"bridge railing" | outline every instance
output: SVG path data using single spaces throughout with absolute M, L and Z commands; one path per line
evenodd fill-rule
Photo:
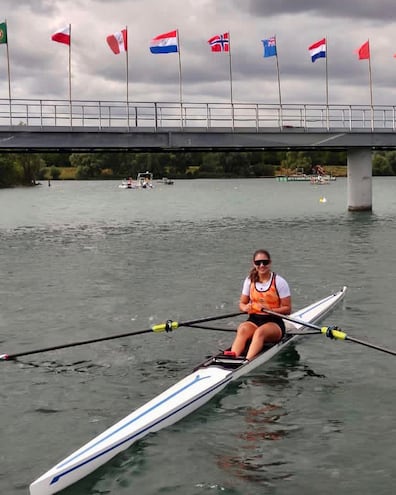
M 281 131 L 285 129 L 308 130 L 338 130 L 351 131 L 355 129 L 376 130 L 382 129 L 392 131 L 396 131 L 396 106 L 384 105 L 373 106 L 355 105 L 285 104 L 281 106 L 276 104 L 230 103 L 125 102 L 119 101 L 48 100 L 0 99 L 0 126 L 16 128 L 23 126 L 44 129 L 61 127 L 78 128 L 93 128 L 105 131 L 113 129 L 129 131 L 138 130 L 150 130 L 154 131 L 171 128 L 190 129 L 204 129 L 209 132 L 223 129 L 256 131 L 265 130 Z

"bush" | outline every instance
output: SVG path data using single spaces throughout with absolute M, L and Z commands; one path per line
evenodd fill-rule
M 106 168 L 101 170 L 101 177 L 106 178 L 112 178 L 113 176 L 113 170 L 109 168 Z
M 59 179 L 59 178 L 61 174 L 61 169 L 55 166 L 51 166 L 50 171 L 50 177 L 47 177 L 55 180 Z

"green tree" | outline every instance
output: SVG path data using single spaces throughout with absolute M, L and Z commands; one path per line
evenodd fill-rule
M 386 157 L 389 164 L 393 172 L 392 176 L 393 175 L 396 175 L 396 151 L 388 151 L 390 152 L 386 152 Z
M 199 176 L 204 177 L 218 177 L 224 174 L 224 170 L 220 163 L 220 153 L 214 152 L 210 152 L 212 153 L 207 153 L 203 156 L 199 171 Z
M 372 161 L 373 167 L 373 175 L 380 176 L 390 176 L 394 175 L 393 169 L 392 168 L 386 156 L 382 154 L 375 154 L 373 157 Z
M 69 160 L 70 154 L 71 153 L 62 152 L 54 153 L 56 152 L 53 152 L 49 153 L 42 153 L 41 156 L 45 164 L 45 166 L 49 167 L 53 166 L 60 167 L 70 167 L 71 165 Z
M 304 151 L 287 151 L 285 158 L 281 162 L 281 166 L 286 169 L 294 171 L 294 170 L 302 167 L 307 174 L 310 171 L 312 162 L 311 157 L 307 156 Z
M 36 185 L 36 179 L 40 170 L 44 166 L 44 162 L 39 154 L 31 153 L 23 153 L 15 155 L 15 159 L 17 166 L 20 166 L 22 170 L 22 183 L 25 185 Z
M 16 165 L 14 160 L 12 160 L 12 156 L 7 154 L 3 154 L 5 155 L 0 155 L 0 188 L 3 188 L 12 186 L 19 182 L 20 176 L 18 173 L 18 169 Z
M 60 168 L 59 168 L 55 166 L 51 166 L 50 169 L 49 177 L 47 177 L 56 180 L 60 178 L 61 172 Z
M 73 167 L 77 168 L 76 175 L 78 179 L 89 179 L 98 178 L 101 173 L 101 168 L 103 168 L 103 158 L 100 154 L 88 153 L 83 153 L 81 154 L 72 154 L 69 159 Z

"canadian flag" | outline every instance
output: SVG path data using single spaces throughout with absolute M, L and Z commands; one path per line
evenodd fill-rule
M 114 54 L 118 54 L 121 52 L 126 52 L 127 50 L 127 29 L 124 29 L 119 32 L 117 32 L 108 36 L 107 36 L 106 40 L 110 48 L 113 52 Z
M 58 42 L 70 45 L 71 39 L 70 29 L 70 25 L 68 26 L 63 28 L 55 32 L 51 37 L 52 40 Z

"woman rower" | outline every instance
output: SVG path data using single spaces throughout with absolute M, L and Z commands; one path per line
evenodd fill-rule
M 232 345 L 231 351 L 226 351 L 225 354 L 233 356 L 239 356 L 244 353 L 247 343 L 251 340 L 246 356 L 247 361 L 251 359 L 261 351 L 265 342 L 276 343 L 280 341 L 285 334 L 285 324 L 281 317 L 265 313 L 265 308 L 284 315 L 289 315 L 292 309 L 290 288 L 286 280 L 279 275 L 271 271 L 271 258 L 269 252 L 264 249 L 259 249 L 253 255 L 253 266 L 248 276 L 244 281 L 239 306 L 241 311 L 248 313 L 248 319 L 239 325 L 236 337 Z

